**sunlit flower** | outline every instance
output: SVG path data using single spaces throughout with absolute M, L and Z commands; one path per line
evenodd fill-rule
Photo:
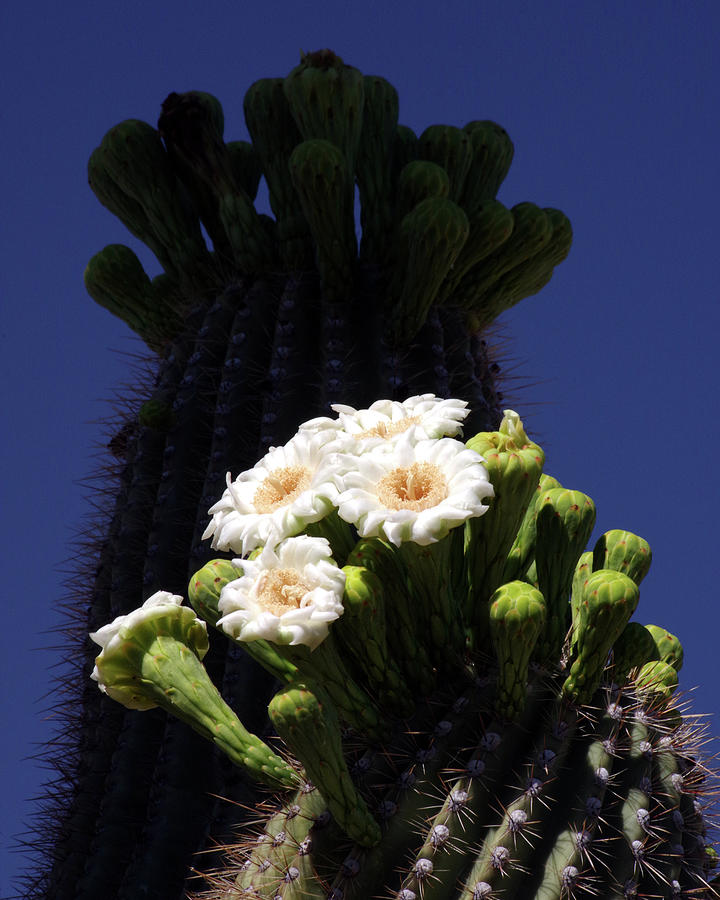
M 206 624 L 195 617 L 193 611 L 186 607 L 182 607 L 183 597 L 164 591 L 158 591 L 146 600 L 141 607 L 127 614 L 116 617 L 113 621 L 88 636 L 102 648 L 90 677 L 97 682 L 101 690 L 131 708 L 146 709 L 154 707 L 156 703 L 124 685 L 107 684 L 103 665 L 106 660 L 122 656 L 134 630 L 159 628 L 159 633 L 166 630 L 167 620 L 182 619 L 189 645 L 198 658 L 202 659 L 208 649 Z M 115 664 L 111 664 L 114 674 Z
M 333 508 L 333 502 L 338 492 L 334 479 L 332 460 L 323 450 L 331 436 L 326 433 L 299 433 L 284 446 L 271 449 L 253 468 L 240 474 L 234 481 L 228 472 L 226 489 L 222 498 L 208 510 L 212 518 L 202 537 L 213 537 L 212 548 L 244 554 L 263 544 L 276 543 L 303 530 L 305 526 L 323 519 Z
M 391 446 L 354 457 L 340 457 L 344 464 L 341 478 L 344 489 L 336 501 L 340 517 L 355 525 L 361 537 L 380 536 L 398 546 L 406 540 L 425 545 L 439 541 L 452 529 L 472 517 L 481 515 L 489 508 L 481 502 L 494 494 L 481 456 L 460 442 L 449 438 L 415 441 L 409 432 Z
M 511 442 L 517 447 L 521 448 L 525 446 L 529 443 L 529 439 L 526 435 L 522 421 L 519 415 L 514 410 L 504 410 L 504 416 L 498 429 L 501 434 L 507 436 L 507 440 Z
M 329 625 L 343 613 L 343 596 L 346 576 L 331 557 L 330 545 L 326 539 L 303 535 L 287 539 L 276 547 L 266 546 L 255 560 L 237 560 L 233 563 L 242 570 L 242 575 L 222 588 L 218 606 L 223 615 L 216 624 L 236 640 L 250 641 L 262 638 L 277 644 L 306 645 L 314 650 L 327 636 Z
M 356 444 L 354 451 L 364 451 L 387 442 L 393 442 L 410 429 L 414 429 L 416 439 L 439 438 L 445 436 L 455 436 L 461 432 L 462 423 L 469 412 L 466 401 L 454 399 L 440 399 L 429 393 L 411 397 L 404 401 L 378 400 L 367 409 L 358 410 L 352 407 L 336 403 L 331 408 L 339 414 L 337 419 L 322 417 L 310 420 L 301 426 L 301 430 L 334 432 L 338 439 L 346 438 L 341 449 L 353 450 L 352 444 Z

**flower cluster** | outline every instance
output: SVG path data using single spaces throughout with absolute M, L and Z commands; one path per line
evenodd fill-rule
M 228 472 L 226 492 L 209 511 L 212 519 L 203 537 L 212 537 L 212 547 L 244 555 L 261 546 L 265 549 L 255 560 L 234 560 L 243 575 L 223 588 L 219 602 L 220 626 L 237 641 L 265 639 L 282 644 L 304 644 L 314 649 L 327 635 L 329 623 L 342 614 L 344 575 L 332 558 L 329 541 L 301 533 L 309 526 L 321 522 L 333 511 L 362 537 L 377 536 L 397 546 L 408 541 L 424 546 L 442 540 L 449 530 L 486 511 L 485 500 L 494 494 L 481 456 L 456 439 L 468 410 L 464 400 L 443 400 L 427 393 L 401 402 L 381 399 L 362 411 L 343 405 L 332 406 L 338 418 L 317 418 L 304 423 L 286 445 L 272 449 L 253 468 L 232 479 Z
M 228 472 L 226 490 L 209 511 L 211 520 L 202 538 L 211 538 L 213 548 L 239 554 L 232 564 L 239 576 L 224 584 L 217 600 L 218 625 L 236 641 L 266 640 L 278 645 L 304 645 L 314 650 L 328 635 L 329 625 L 342 615 L 346 575 L 333 558 L 331 542 L 341 529 L 350 544 L 359 537 L 378 537 L 398 547 L 407 541 L 421 546 L 439 542 L 454 528 L 487 511 L 484 501 L 494 494 L 481 456 L 457 439 L 468 411 L 466 402 L 423 394 L 401 402 L 381 399 L 362 411 L 343 405 L 333 406 L 338 418 L 316 418 L 301 425 L 296 435 L 283 446 L 272 448 L 253 468 L 233 478 Z M 181 602 L 181 598 L 160 591 L 141 608 L 90 636 L 105 649 L 122 638 L 132 617 L 146 618 Z

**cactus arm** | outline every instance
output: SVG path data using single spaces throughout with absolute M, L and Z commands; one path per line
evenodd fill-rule
M 397 91 L 383 78 L 376 76 L 364 76 L 364 104 L 361 129 L 358 146 L 356 173 L 361 205 L 361 224 L 362 238 L 360 250 L 361 258 L 386 260 L 387 248 L 386 236 L 390 230 L 392 218 L 392 207 L 389 199 L 392 195 L 391 181 L 393 144 L 398 120 L 399 101 Z

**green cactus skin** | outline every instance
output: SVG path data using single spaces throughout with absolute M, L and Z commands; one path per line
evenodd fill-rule
M 396 224 L 398 228 L 404 217 L 414 209 L 420 202 L 431 197 L 448 197 L 450 184 L 447 172 L 439 165 L 434 162 L 426 160 L 412 160 L 401 170 L 397 187 L 395 210 L 396 214 Z
M 481 120 L 464 126 L 473 151 L 460 187 L 457 171 L 445 172 L 465 241 L 449 242 L 446 257 L 456 263 L 414 306 L 400 233 L 389 226 L 413 214 L 421 202 L 399 201 L 402 170 L 428 153 L 411 129 L 397 123 L 397 99 L 391 86 L 375 76 L 360 79 L 331 54 L 309 54 L 291 79 L 261 78 L 245 95 L 244 108 L 252 144 L 222 143 L 222 110 L 208 94 L 176 95 L 173 131 L 130 120 L 110 130 L 88 162 L 89 181 L 98 198 L 154 253 L 165 271 L 150 282 L 125 247 L 95 261 L 89 292 L 131 326 L 159 359 L 156 375 L 110 445 L 117 460 L 117 480 L 105 536 L 95 549 L 91 585 L 81 603 L 82 658 L 72 676 L 79 693 L 62 752 L 52 751 L 64 788 L 47 819 L 56 822 L 43 863 L 23 891 L 30 900 L 95 900 L 100 897 L 178 899 L 192 889 L 216 898 L 487 897 L 570 897 L 586 888 L 602 896 L 682 896 L 705 896 L 715 858 L 704 847 L 705 819 L 693 801 L 706 790 L 699 735 L 672 705 L 673 667 L 665 664 L 660 688 L 652 689 L 652 670 L 642 670 L 642 691 L 635 688 L 633 668 L 620 692 L 607 680 L 596 689 L 589 707 L 575 708 L 559 660 L 543 669 L 532 665 L 521 712 L 500 699 L 496 660 L 488 645 L 468 656 L 466 669 L 438 675 L 437 648 L 417 639 L 403 561 L 377 539 L 361 540 L 344 562 L 372 572 L 356 592 L 355 625 L 384 608 L 386 645 L 374 644 L 368 669 L 348 652 L 342 662 L 354 681 L 378 698 L 384 726 L 368 744 L 366 723 L 340 733 L 342 759 L 333 757 L 348 797 L 360 797 L 369 812 L 358 832 L 342 813 L 330 782 L 260 803 L 256 787 L 189 726 L 159 710 L 130 711 L 106 698 L 88 678 L 95 652 L 83 637 L 160 589 L 183 594 L 191 578 L 197 611 L 212 623 L 230 560 L 215 560 L 201 537 L 228 470 L 236 474 L 335 401 L 364 406 L 376 399 L 428 392 L 467 399 L 473 411 L 467 432 L 497 428 L 502 410 L 487 347 L 479 329 L 548 279 L 569 247 L 570 225 L 557 211 L 520 203 L 508 211 L 494 199 L 512 159 L 513 145 L 501 127 Z M 321 268 L 314 210 L 295 188 L 288 161 L 299 144 L 318 139 L 335 144 L 360 188 L 364 244 L 349 276 L 335 281 Z M 212 632 L 204 668 L 247 730 L 262 735 L 273 679 L 241 649 Z M 543 474 L 506 555 L 500 582 L 527 581 L 535 560 L 537 499 L 559 483 Z M 262 663 L 282 681 L 280 696 L 296 688 L 298 665 L 268 646 Z M 658 830 L 641 836 L 643 859 L 626 846 L 643 799 Z M 624 854 L 629 886 L 616 884 L 602 860 L 616 849 Z M 260 171 L 268 184 L 274 222 L 252 208 Z M 242 805 L 253 810 L 254 831 L 236 834 Z M 384 692 L 376 687 L 384 652 L 390 662 Z M 204 880 L 189 882 L 191 867 L 205 872 Z M 593 841 L 579 843 L 580 824 Z M 115 255 L 123 265 L 100 268 Z M 353 844 L 339 820 L 361 840 Z
M 302 62 L 288 74 L 283 83 L 283 88 L 293 116 L 304 140 L 319 138 L 330 141 L 338 147 L 347 161 L 349 174 L 354 172 L 363 120 L 364 98 L 364 82 L 362 74 L 353 67 L 345 65 L 341 58 L 328 49 L 302 55 Z
M 537 585 L 546 599 L 548 622 L 546 631 L 538 649 L 538 659 L 542 662 L 551 662 L 559 658 L 569 625 L 567 597 L 570 593 L 577 560 L 589 538 L 595 522 L 596 513 L 592 500 L 580 492 L 560 488 L 547 490 L 537 501 L 535 557 L 537 576 Z
M 353 216 L 353 200 L 352 183 L 346 158 L 338 147 L 328 140 L 310 139 L 297 145 L 290 156 L 289 165 L 292 180 L 299 196 L 317 248 L 317 262 L 324 288 L 324 295 L 328 302 L 338 302 L 345 298 L 352 285 L 357 248 Z
M 575 637 L 573 662 L 563 688 L 565 695 L 578 703 L 587 703 L 600 683 L 610 649 L 623 630 L 637 606 L 639 595 L 637 585 L 621 573 L 610 570 L 598 570 L 592 574 L 584 584 L 576 618 L 572 624 Z
M 646 627 L 637 622 L 630 621 L 625 627 L 613 646 L 613 682 L 622 687 L 627 681 L 631 670 L 638 669 L 657 656 L 657 649 L 651 634 Z
M 105 648 L 96 660 L 96 665 L 108 694 L 132 709 L 145 709 L 159 706 L 217 745 L 230 760 L 246 769 L 254 778 L 271 786 L 294 786 L 298 779 L 288 765 L 256 736 L 247 732 L 236 715 L 222 698 L 200 661 L 209 648 L 205 628 L 187 607 L 179 607 L 127 629 L 122 642 L 116 646 Z
M 315 784 L 321 786 L 323 795 L 327 798 L 328 808 L 337 823 L 348 836 L 362 846 L 374 846 L 381 838 L 379 825 L 370 813 L 350 776 L 342 748 L 340 724 L 331 701 L 318 685 L 311 689 L 306 685 L 298 683 L 275 695 L 269 706 L 269 715 L 279 735 L 298 758 L 303 759 L 305 770 Z
M 592 566 L 593 570 L 604 568 L 620 571 L 627 575 L 639 585 L 649 570 L 652 559 L 652 554 L 649 546 L 646 541 L 629 532 L 618 530 L 613 530 L 605 533 L 598 540 L 593 551 Z
M 475 211 L 487 202 L 493 199 L 509 170 L 514 154 L 514 147 L 506 131 L 500 126 L 488 120 L 470 122 L 462 128 L 470 136 L 472 147 L 472 158 L 463 189 L 461 203 L 471 217 Z
M 136 333 L 142 336 L 153 350 L 159 351 L 178 334 L 182 327 L 182 319 L 177 310 L 167 303 L 146 274 L 139 259 L 131 249 L 121 244 L 113 244 L 107 246 L 93 257 L 87 265 L 84 275 L 86 289 L 97 303 L 124 320 Z
M 387 265 L 387 235 L 391 227 L 393 215 L 391 199 L 393 194 L 392 185 L 393 147 L 398 122 L 399 102 L 397 91 L 389 82 L 379 76 L 364 76 L 364 105 L 356 168 L 356 175 L 361 207 L 361 224 L 362 236 L 360 255 L 363 260 L 376 260 Z
M 432 161 L 440 165 L 449 177 L 449 198 L 454 201 L 459 202 L 472 161 L 472 142 L 466 131 L 453 126 L 435 125 L 425 129 L 418 139 L 418 149 L 421 159 Z
M 490 631 L 499 667 L 496 707 L 497 713 L 514 720 L 524 708 L 529 661 L 536 643 L 546 625 L 546 602 L 541 592 L 524 582 L 510 582 L 497 589 L 490 599 Z
M 661 626 L 647 625 L 646 627 L 650 634 L 655 644 L 656 650 L 655 658 L 670 665 L 677 671 L 681 669 L 683 662 L 683 649 L 677 637 L 673 635 Z
M 522 429 L 516 433 L 512 427 L 512 419 L 507 417 L 501 423 L 499 432 L 478 434 L 466 444 L 483 457 L 495 492 L 494 499 L 487 514 L 469 521 L 465 528 L 464 540 L 468 571 L 468 591 L 465 603 L 465 616 L 481 634 L 487 634 L 487 620 L 490 596 L 502 583 L 512 580 L 504 577 L 507 556 L 517 535 L 520 524 L 538 488 L 544 462 L 544 453 L 540 447 L 529 440 Z
M 400 260 L 390 291 L 395 311 L 394 337 L 397 341 L 400 335 L 414 337 L 423 325 L 441 284 L 468 238 L 469 228 L 467 217 L 461 208 L 450 200 L 442 197 L 429 197 L 419 203 L 400 222 Z
M 343 599 L 344 613 L 334 629 L 336 637 L 354 664 L 362 669 L 362 679 L 368 684 L 370 696 L 377 696 L 380 706 L 388 708 L 401 717 L 410 716 L 414 707 L 412 694 L 389 650 L 387 639 L 387 615 L 383 582 L 372 570 L 361 566 L 346 565 L 343 570 L 346 576 L 345 592 Z
M 246 123 L 264 175 L 268 185 L 270 204 L 276 219 L 279 252 L 283 265 L 290 271 L 302 271 L 313 267 L 313 248 L 309 226 L 303 212 L 301 203 L 291 179 L 289 169 L 289 159 L 292 152 L 302 139 L 284 94 L 282 78 L 259 79 L 246 92 L 243 105 Z

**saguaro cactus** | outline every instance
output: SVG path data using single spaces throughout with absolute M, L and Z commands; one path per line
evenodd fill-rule
M 218 897 L 370 896 L 571 896 L 585 888 L 605 896 L 706 896 L 712 855 L 704 846 L 705 823 L 692 798 L 701 792 L 702 771 L 691 732 L 669 701 L 679 657 L 672 639 L 629 623 L 647 551 L 639 538 L 611 531 L 587 558 L 592 502 L 542 473 L 542 455 L 512 414 L 503 421 L 492 359 L 481 331 L 503 310 L 542 288 L 569 250 L 572 229 L 563 213 L 525 202 L 507 210 L 495 197 L 512 159 L 513 147 L 503 128 L 489 121 L 430 127 L 419 137 L 398 123 L 398 95 L 383 78 L 362 75 L 328 50 L 306 55 L 286 78 L 264 78 L 249 88 L 243 105 L 252 143 L 224 141 L 222 107 L 202 91 L 167 97 L 157 127 L 131 119 L 110 130 L 89 160 L 90 185 L 103 203 L 155 253 L 165 272 L 151 280 L 130 248 L 110 244 L 89 262 L 84 281 L 94 299 L 127 322 L 159 358 L 152 386 L 110 444 L 119 468 L 114 505 L 80 617 L 104 649 L 85 639 L 79 653 L 77 715 L 68 728 L 44 869 L 29 887 L 27 896 L 78 900 L 182 897 L 193 869 L 211 872 L 206 883 Z M 462 397 L 470 414 L 424 440 L 440 444 L 463 427 L 486 462 L 488 509 L 424 543 L 396 532 L 370 537 L 327 492 L 294 532 L 328 545 L 343 579 L 341 615 L 313 650 L 258 634 L 242 647 L 213 630 L 207 648 L 202 624 L 177 599 L 189 594 L 199 618 L 241 640 L 248 623 L 225 612 L 240 574 L 229 558 L 255 550 L 248 572 L 275 554 L 271 531 L 251 545 L 246 527 L 231 516 L 241 490 L 232 479 L 276 446 L 285 454 L 263 495 L 263 516 L 304 491 L 305 460 L 325 443 L 311 427 L 301 443 L 287 443 L 300 423 L 326 416 L 334 404 L 349 434 L 374 400 L 410 398 L 433 407 L 436 397 Z M 286 792 L 280 806 L 271 802 L 253 847 L 234 832 L 243 806 L 258 807 L 258 792 L 252 777 Z M 302 580 L 281 584 L 274 603 L 291 602 L 309 587 Z M 395 419 L 379 416 L 361 428 L 395 440 Z M 253 204 L 261 175 L 267 183 L 273 217 L 259 213 Z M 418 489 L 427 457 L 403 484 L 403 502 Z M 215 846 L 234 842 L 242 859 L 223 862 Z M 267 705 L 284 744 L 286 759 L 268 734 Z M 212 537 L 223 559 L 203 539 L 213 507 Z M 354 221 L 354 186 L 359 190 L 361 237 Z M 614 688 L 602 674 L 612 647 Z M 111 698 L 91 682 L 93 669 Z

